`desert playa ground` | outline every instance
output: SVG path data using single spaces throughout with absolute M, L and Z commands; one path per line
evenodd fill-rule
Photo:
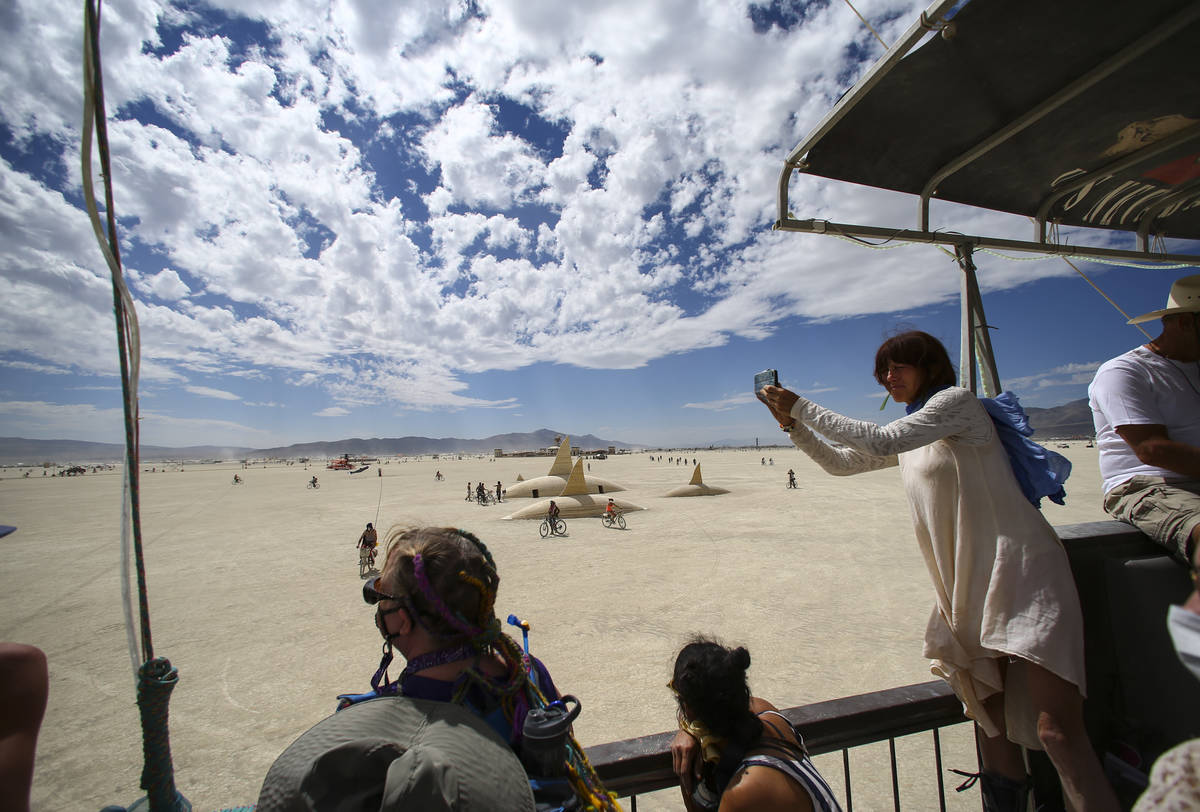
M 471 529 L 492 548 L 502 577 L 497 615 L 515 613 L 532 624 L 531 650 L 548 664 L 558 686 L 583 701 L 575 734 L 585 746 L 673 729 L 674 703 L 665 686 L 674 653 L 691 633 L 704 632 L 750 649 L 752 691 L 784 707 L 930 680 L 920 643 L 932 600 L 896 469 L 847 478 L 828 477 L 793 448 L 737 451 L 686 451 L 702 464 L 705 482 L 731 491 L 717 497 L 667 498 L 663 494 L 689 480 L 692 470 L 639 452 L 590 462 L 592 473 L 626 486 L 623 496 L 648 510 L 629 514 L 628 530 L 605 529 L 596 518 L 570 520 L 567 538 L 539 539 L 536 521 L 503 521 L 512 504 L 481 507 L 464 500 L 468 482 L 505 483 L 546 473 L 550 458 L 397 459 L 359 475 L 281 464 L 144 465 L 141 502 L 154 651 L 180 670 L 171 705 L 171 737 L 178 787 L 199 811 L 253 803 L 270 762 L 299 734 L 333 711 L 336 694 L 365 690 L 379 659 L 380 639 L 362 595 L 354 543 L 366 522 L 450 525 Z M 60 479 L 10 468 L 0 472 L 0 522 L 20 529 L 0 542 L 0 639 L 38 645 L 50 659 L 50 698 L 39 746 L 32 803 L 37 810 L 96 810 L 109 803 L 127 805 L 140 797 L 141 743 L 132 669 L 120 602 L 120 470 Z M 1075 463 L 1066 506 L 1044 505 L 1052 525 L 1103 519 L 1095 450 L 1074 442 L 1062 452 Z M 891 809 L 885 744 L 854 751 L 855 809 Z M 902 803 L 926 809 L 934 779 L 929 737 L 900 741 Z M 967 725 L 944 733 L 947 767 L 970 765 L 974 753 Z M 639 809 L 681 809 L 676 790 L 639 798 Z M 841 757 L 825 756 L 816 761 L 840 794 Z M 979 809 L 973 792 L 949 799 L 954 808 Z M 799 489 L 784 489 L 789 466 L 797 472 Z M 319 491 L 304 487 L 313 472 L 321 478 Z

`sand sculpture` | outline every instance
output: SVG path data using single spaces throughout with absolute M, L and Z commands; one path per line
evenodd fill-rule
M 519 477 L 516 484 L 506 490 L 505 499 L 554 497 L 562 493 L 572 472 L 569 436 L 562 440 L 554 461 L 547 475 L 526 480 Z M 623 486 L 602 478 L 589 475 L 583 475 L 585 486 L 584 493 L 601 494 L 605 495 L 626 490 Z
M 644 510 L 645 508 L 622 499 L 611 497 L 607 494 L 593 495 L 583 472 L 583 463 L 580 459 L 576 463 L 559 495 L 540 499 L 527 506 L 521 508 L 505 518 L 510 519 L 540 519 L 545 518 L 551 499 L 555 501 L 560 511 L 560 516 L 565 519 L 583 517 L 599 517 L 605 510 L 610 497 L 620 510 L 626 512 Z
M 700 464 L 696 464 L 692 477 L 689 484 L 676 488 L 667 493 L 667 497 L 702 496 L 726 494 L 730 492 L 726 489 L 705 485 L 702 480 Z

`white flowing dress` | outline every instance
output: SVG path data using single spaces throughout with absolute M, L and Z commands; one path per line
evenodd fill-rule
M 931 659 L 931 672 L 949 682 L 967 713 L 991 737 L 1000 730 L 983 708 L 983 699 L 1004 691 L 1007 737 L 1024 746 L 1039 750 L 1035 717 L 1025 685 L 1025 662 L 1037 664 L 1085 691 L 1083 624 L 1077 593 L 1066 553 L 1052 526 L 1022 494 L 991 419 L 973 392 L 954 386 L 934 394 L 920 410 L 884 426 L 848 418 L 800 398 L 790 413 L 798 422 L 791 434 L 794 444 L 830 474 L 847 475 L 899 465 L 914 522 L 916 538 L 934 586 L 936 602 L 927 625 L 923 655 Z M 1002 670 L 1001 660 L 1015 657 Z

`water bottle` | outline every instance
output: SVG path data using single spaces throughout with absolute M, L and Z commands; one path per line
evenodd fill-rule
M 529 775 L 551 778 L 566 776 L 566 741 L 572 723 L 581 711 L 581 704 L 574 696 L 567 695 L 543 708 L 530 709 L 525 718 L 522 731 L 521 761 Z M 567 703 L 573 703 L 574 707 L 568 711 Z

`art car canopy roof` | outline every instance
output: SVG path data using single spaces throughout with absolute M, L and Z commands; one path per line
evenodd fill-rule
M 1139 248 L 1146 250 L 1152 237 L 1200 239 L 1200 4 L 1194 0 L 1139 0 L 1135 3 L 1088 0 L 971 0 L 955 10 L 953 0 L 939 0 L 856 86 L 843 97 L 812 134 L 789 155 L 780 183 L 780 229 L 800 225 L 787 209 L 787 185 L 794 171 L 919 195 L 920 232 L 929 232 L 928 200 L 941 199 L 1037 218 L 1034 240 L 1044 244 L 1050 226 L 1058 224 L 1140 232 Z M 947 25 L 937 16 L 952 13 L 946 35 L 926 37 L 929 29 Z

